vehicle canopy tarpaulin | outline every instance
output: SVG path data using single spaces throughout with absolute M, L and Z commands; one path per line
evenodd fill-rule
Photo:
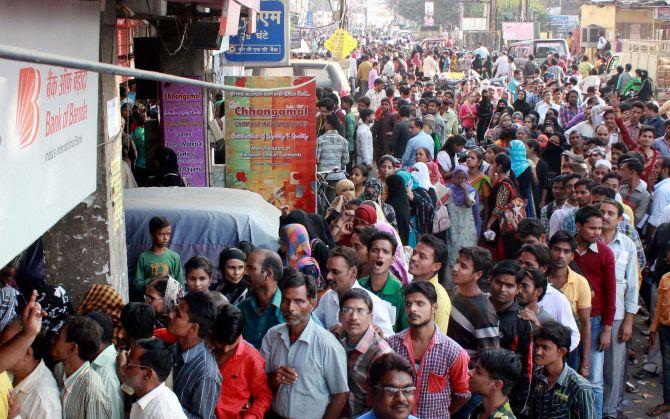
M 141 252 L 150 248 L 152 243 L 148 228 L 149 221 L 154 216 L 165 216 L 172 224 L 172 237 L 168 247 L 179 254 L 183 264 L 194 256 L 205 256 L 213 263 L 213 279 L 219 277 L 218 263 L 221 250 L 229 246 L 235 246 L 241 241 L 249 241 L 257 247 L 277 250 L 280 211 L 257 194 L 251 191 L 222 188 L 186 188 L 154 188 L 126 189 L 123 198 L 125 217 L 129 277 L 133 277 L 138 258 Z

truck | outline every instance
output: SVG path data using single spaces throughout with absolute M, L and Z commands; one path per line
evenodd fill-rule
M 633 70 L 638 69 L 646 69 L 650 78 L 653 80 L 656 90 L 656 96 L 659 100 L 668 98 L 667 91 L 670 86 L 670 41 L 658 40 L 623 40 L 623 49 L 620 60 L 618 65 L 624 65 L 630 62 Z

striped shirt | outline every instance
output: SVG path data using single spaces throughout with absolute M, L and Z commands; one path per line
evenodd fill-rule
M 215 417 L 214 411 L 219 395 L 221 384 L 221 378 L 216 361 L 205 345 L 204 340 L 182 353 L 178 344 L 174 346 L 177 351 L 176 360 L 173 370 L 174 381 L 173 389 L 179 400 L 187 417 L 192 418 L 210 419 Z
M 570 419 L 574 418 L 585 419 L 596 419 L 594 395 L 591 384 L 565 363 L 564 368 L 553 387 L 550 387 L 543 369 L 535 373 L 531 385 L 530 417 L 548 419 Z
M 339 134 L 336 130 L 329 130 L 317 138 L 317 171 L 329 171 L 335 168 L 341 169 L 349 163 L 349 144 L 346 139 Z M 336 180 L 345 178 L 345 172 L 333 174 L 328 177 L 328 180 Z
M 367 331 L 356 345 L 353 347 L 348 344 L 344 335 L 340 340 L 347 354 L 348 385 L 350 390 L 348 398 L 348 416 L 358 416 L 368 410 L 367 403 L 367 398 L 368 394 L 367 389 L 368 370 L 373 361 L 385 354 L 393 352 L 387 342 L 377 334 L 372 326 L 369 326 Z
M 54 370 L 54 374 L 58 383 L 61 393 L 61 399 L 63 419 L 113 419 L 111 403 L 108 397 L 105 393 L 105 388 L 99 375 L 91 369 L 91 364 L 87 361 L 76 371 L 68 377 L 67 377 L 62 363 L 57 364 Z
M 473 365 L 478 357 L 480 350 L 490 348 L 498 348 L 500 339 L 499 320 L 494 307 L 484 292 L 475 297 L 465 297 L 456 291 L 452 299 L 451 315 L 447 335 L 464 348 L 470 357 Z

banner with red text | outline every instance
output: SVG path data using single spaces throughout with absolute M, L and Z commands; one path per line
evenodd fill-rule
M 42 235 L 72 209 L 97 189 L 96 164 L 98 138 L 98 77 L 96 73 L 49 65 L 41 65 L 0 59 L 0 268 Z M 25 0 L 21 1 L 0 2 L 0 44 L 20 47 L 95 61 L 99 61 L 99 47 L 100 5 L 94 2 Z
M 315 212 L 315 198 L 314 189 L 316 165 L 316 121 L 315 117 L 316 85 L 313 81 L 305 87 L 275 92 L 250 93 L 238 91 L 226 92 L 225 142 L 226 146 L 226 183 L 228 187 L 249 189 L 258 193 L 277 207 L 287 206 L 292 209 L 302 209 L 308 212 Z M 275 88 L 301 84 L 311 78 L 273 77 L 226 77 L 226 84 L 254 88 Z

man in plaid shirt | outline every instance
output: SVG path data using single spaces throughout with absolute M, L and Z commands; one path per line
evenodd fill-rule
M 353 288 L 347 291 L 340 300 L 340 308 L 339 317 L 342 333 L 339 338 L 347 354 L 348 383 L 350 391 L 347 405 L 343 413 L 345 417 L 356 417 L 362 414 L 367 410 L 368 387 L 366 383 L 368 378 L 368 371 L 371 364 L 382 355 L 393 352 L 387 342 L 379 335 L 375 331 L 372 325 L 372 311 L 373 305 L 372 300 L 365 290 Z
M 559 113 L 559 122 L 561 126 L 566 127 L 573 118 L 578 115 L 582 111 L 578 105 L 578 92 L 575 90 L 570 90 L 566 95 L 565 103 L 560 106 Z
M 404 291 L 406 313 L 410 327 L 388 339 L 389 344 L 395 352 L 409 360 L 416 372 L 416 382 L 415 403 L 412 413 L 421 418 L 449 418 L 451 413 L 458 411 L 467 402 L 471 395 L 468 389 L 468 369 L 469 357 L 464 349 L 438 329 L 435 324 L 435 314 L 437 310 L 437 294 L 432 283 L 425 281 L 415 281 L 405 286 Z

